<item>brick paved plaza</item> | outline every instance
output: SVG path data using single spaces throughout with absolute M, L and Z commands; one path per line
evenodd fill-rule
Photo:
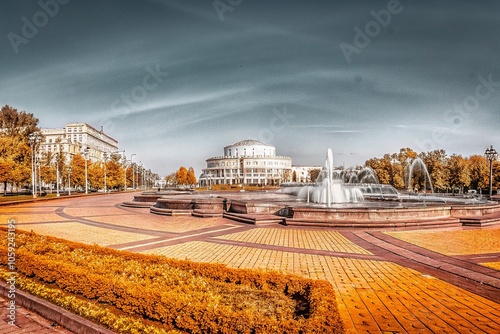
M 222 263 L 234 268 L 265 268 L 329 281 L 336 289 L 340 312 L 349 333 L 500 333 L 500 225 L 478 228 L 455 227 L 442 229 L 374 231 L 368 230 L 333 230 L 325 228 L 288 227 L 275 224 L 254 226 L 220 218 L 169 217 L 150 214 L 148 208 L 125 208 L 118 204 L 132 199 L 132 193 L 55 200 L 0 207 L 1 223 L 5 225 L 8 219 L 16 219 L 17 228 L 85 243 L 131 251 L 165 255 L 173 258 Z M 0 330 L 4 329 L 5 317 L 3 315 Z M 28 332 L 21 329 L 9 333 Z

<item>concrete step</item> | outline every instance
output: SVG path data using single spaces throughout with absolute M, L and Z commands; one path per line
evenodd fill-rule
M 488 226 L 498 224 L 500 223 L 500 213 L 497 212 L 492 214 L 480 216 L 467 217 L 463 217 L 459 218 L 463 226 L 477 226 L 479 227 L 484 226 Z
M 192 211 L 192 216 L 203 218 L 217 217 L 221 217 L 223 216 L 223 212 L 222 210 L 214 209 L 196 209 Z
M 452 227 L 453 226 L 461 226 L 460 220 L 456 218 L 444 218 L 428 220 L 406 220 L 382 221 L 360 220 L 345 220 L 325 221 L 309 219 L 302 219 L 286 218 L 285 225 L 290 226 L 307 226 L 324 227 L 347 228 L 394 228 L 417 227 L 442 226 Z
M 154 206 L 150 208 L 150 213 L 159 214 L 159 215 L 176 216 L 191 216 L 193 211 L 193 210 L 176 209 L 172 209 L 158 208 Z
M 244 214 L 240 213 L 224 212 L 223 217 L 229 219 L 245 223 L 257 225 L 262 224 L 270 224 L 275 223 L 277 224 L 284 223 L 285 218 L 279 216 L 267 214 Z

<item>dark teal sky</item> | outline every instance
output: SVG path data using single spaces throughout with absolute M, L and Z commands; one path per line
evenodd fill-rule
M 418 151 L 443 148 L 450 154 L 482 154 L 490 144 L 500 147 L 500 34 L 500 3 L 496 1 L 254 1 L 247 0 L 193 1 L 122 1 L 44 0 L 38 1 L 4 0 L 0 2 L 0 102 L 36 114 L 43 127 L 61 127 L 68 122 L 86 122 L 116 138 L 129 157 L 133 152 L 148 167 L 161 174 L 168 174 L 182 165 L 193 166 L 199 175 L 207 157 L 223 154 L 223 147 L 243 139 L 257 139 L 277 147 L 278 154 L 292 156 L 294 164 L 323 165 L 327 147 L 333 148 L 335 164 L 363 164 L 366 159 L 408 147 Z

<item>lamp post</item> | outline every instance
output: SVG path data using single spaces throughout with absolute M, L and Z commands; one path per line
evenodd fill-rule
M 136 186 L 139 190 L 142 185 L 141 174 L 141 169 L 142 163 L 140 160 L 136 167 Z
M 143 177 L 144 174 L 143 169 L 143 164 L 141 160 L 140 162 L 140 166 L 139 164 L 140 168 L 138 170 L 138 174 L 137 176 L 138 180 L 138 184 L 139 188 L 144 186 Z M 140 182 L 140 187 L 139 184 L 139 180 Z
M 124 173 L 124 190 L 125 192 L 127 188 L 127 184 L 126 173 L 128 168 L 127 163 L 126 157 L 125 155 L 123 159 Z
M 60 197 L 59 188 L 59 154 L 61 153 L 57 152 L 55 155 L 56 159 L 56 196 L 59 197 Z
M 37 198 L 36 179 L 36 148 L 38 144 L 39 144 L 41 139 L 39 133 L 35 133 L 30 134 L 28 138 L 30 142 L 32 157 L 32 192 L 33 198 Z
M 132 186 L 133 191 L 135 188 L 135 168 L 133 164 L 133 157 L 137 155 L 135 154 L 131 154 L 131 157 L 130 161 L 132 169 L 132 182 L 133 180 Z
M 106 167 L 107 159 L 108 157 L 106 153 L 103 153 L 104 167 L 104 193 L 108 192 L 107 191 L 107 184 L 106 180 L 107 174 L 106 176 L 107 172 Z
M 70 179 L 72 168 L 70 167 L 67 168 L 68 178 L 68 187 L 69 187 L 68 194 L 70 197 L 71 193 L 71 179 Z
M 84 150 L 85 168 L 85 194 L 88 194 L 88 170 L 87 163 L 89 156 L 89 147 L 86 147 Z
M 498 154 L 496 150 L 494 149 L 492 145 L 490 145 L 490 147 L 486 149 L 485 154 L 486 158 L 489 160 L 490 164 L 490 168 L 489 185 L 489 195 L 491 200 L 492 194 L 492 184 L 493 168 L 492 170 L 493 165 L 493 161 L 497 159 L 498 158 Z
M 42 195 L 42 187 L 41 170 L 41 156 L 38 156 L 37 158 L 38 160 L 36 164 L 38 168 L 38 183 L 39 193 L 41 197 Z

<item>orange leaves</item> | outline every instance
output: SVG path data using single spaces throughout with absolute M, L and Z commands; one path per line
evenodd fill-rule
M 50 283 L 62 290 L 97 302 L 101 305 L 111 305 L 128 316 L 141 317 L 146 322 L 154 322 L 166 327 L 194 333 L 286 333 L 343 332 L 343 327 L 339 317 L 333 288 L 328 282 L 313 280 L 271 272 L 237 269 L 230 269 L 222 265 L 197 263 L 141 254 L 132 253 L 74 243 L 51 237 L 42 237 L 32 233 L 17 232 L 16 240 L 18 247 L 17 272 L 32 277 L 42 282 Z M 5 229 L 0 229 L 0 240 L 8 240 L 1 234 L 6 234 Z M 0 256 L 5 256 L 5 247 L 0 247 Z

